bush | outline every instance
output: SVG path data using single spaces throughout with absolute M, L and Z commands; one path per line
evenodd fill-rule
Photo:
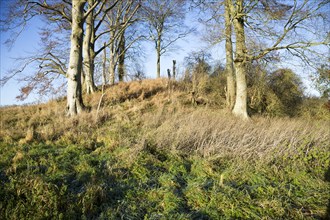
M 299 111 L 298 113 L 301 117 L 310 119 L 321 120 L 330 120 L 330 109 L 328 105 L 329 101 L 327 99 L 311 98 L 306 98 L 303 102 L 299 109 Z
M 287 115 L 291 116 L 295 116 L 303 100 L 303 94 L 302 83 L 300 79 L 292 70 L 288 69 L 280 69 L 269 75 L 268 80 L 268 84 L 270 88 L 278 98 L 281 102 L 284 107 L 283 111 Z
M 267 115 L 272 116 L 298 116 L 298 112 L 303 100 L 303 92 L 302 83 L 299 77 L 292 71 L 288 69 L 280 69 L 272 73 L 268 74 L 258 66 L 254 67 L 252 65 L 250 72 L 254 72 L 248 75 L 248 98 L 249 96 L 248 104 L 250 109 L 250 113 L 255 113 Z

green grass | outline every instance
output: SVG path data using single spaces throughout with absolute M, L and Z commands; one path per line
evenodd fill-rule
M 173 94 L 174 99 L 170 103 L 165 94 L 160 92 L 143 101 L 132 100 L 111 104 L 105 102 L 98 119 L 95 119 L 95 112 L 84 114 L 78 118 L 66 120 L 62 111 L 55 111 L 57 105 L 60 110 L 61 103 L 51 103 L 40 107 L 34 106 L 1 109 L 2 121 L 0 140 L 0 219 L 320 219 L 328 217 L 330 187 L 329 182 L 330 148 L 329 143 L 330 137 L 328 121 L 297 119 L 267 119 L 255 117 L 250 122 L 242 123 L 224 112 L 212 107 L 193 107 L 188 105 L 183 93 Z M 28 128 L 34 123 L 34 131 L 32 137 L 27 138 Z
M 260 166 L 248 165 L 243 169 L 236 169 L 235 164 L 229 162 L 224 158 L 215 160 L 202 158 L 198 156 L 184 157 L 169 153 L 159 151 L 149 146 L 139 152 L 132 161 L 126 157 L 130 152 L 129 148 L 117 149 L 111 152 L 105 148 L 99 149 L 97 153 L 75 145 L 69 146 L 49 146 L 40 144 L 16 146 L 1 145 L 1 199 L 1 216 L 7 219 L 32 219 L 55 218 L 72 219 L 76 218 L 131 219 L 216 219 L 220 218 L 227 219 L 298 219 L 319 218 L 325 215 L 325 209 L 328 198 L 329 186 L 321 177 L 319 173 L 315 173 L 302 164 L 286 164 L 280 168 L 276 165 L 267 164 Z M 23 154 L 22 158 L 15 162 L 10 161 L 17 151 Z M 223 177 L 223 184 L 219 181 Z

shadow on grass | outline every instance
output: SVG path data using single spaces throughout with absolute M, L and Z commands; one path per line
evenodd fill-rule
M 185 217 L 191 219 L 210 219 L 208 214 L 190 207 L 184 193 L 187 183 L 184 173 L 174 173 L 165 167 L 171 162 L 165 154 L 148 150 L 143 152 L 143 157 L 150 158 L 146 161 L 141 159 L 132 165 L 125 165 L 115 154 L 103 152 L 99 154 L 88 148 L 77 146 L 57 146 L 35 145 L 28 148 L 21 160 L 17 161 L 17 167 L 14 171 L 6 172 L 0 171 L 0 179 L 3 184 L 0 188 L 0 196 L 6 199 L 0 203 L 0 207 L 4 208 L 0 213 L 5 219 L 14 219 L 23 216 L 27 218 L 57 218 L 64 217 L 68 219 L 127 219 L 170 218 Z M 176 185 L 169 188 L 162 186 L 159 179 L 162 174 L 172 176 Z M 169 202 L 164 198 L 169 195 L 178 200 L 173 209 L 164 208 L 163 203 Z M 5 170 L 10 170 L 11 163 L 3 163 Z M 142 179 L 145 171 L 147 180 Z M 189 163 L 185 169 L 190 172 Z

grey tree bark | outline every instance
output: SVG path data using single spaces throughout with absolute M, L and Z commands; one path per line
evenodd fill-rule
M 84 107 L 82 96 L 81 76 L 82 68 L 82 57 L 83 35 L 83 31 L 84 17 L 83 19 L 84 11 L 84 6 L 87 0 L 72 0 L 72 22 L 71 45 L 70 54 L 69 67 L 67 73 L 68 80 L 67 89 L 67 112 L 68 116 L 73 116 L 82 112 Z
M 102 65 L 103 69 L 102 76 L 102 86 L 106 85 L 107 84 L 106 69 L 106 60 L 107 62 L 106 55 L 106 47 L 105 47 L 103 51 L 103 61 Z M 106 46 L 106 42 L 105 44 L 104 42 L 104 46 Z
M 176 60 L 171 61 L 173 62 L 172 73 L 173 71 L 173 78 L 175 81 L 176 77 Z
M 235 82 L 234 75 L 233 56 L 232 35 L 232 25 L 230 11 L 230 5 L 232 0 L 225 0 L 225 35 L 226 41 L 225 45 L 226 51 L 226 66 L 225 70 L 227 77 L 227 84 L 226 97 L 227 107 L 231 110 L 233 109 L 235 102 Z
M 158 38 L 156 45 L 157 61 L 157 78 L 160 78 L 160 67 L 161 51 L 161 38 L 159 35 Z
M 233 114 L 243 119 L 248 119 L 249 117 L 247 111 L 247 89 L 246 76 L 247 68 L 246 70 L 247 56 L 247 51 L 245 39 L 244 20 L 244 15 L 245 17 L 244 11 L 243 0 L 236 0 L 236 9 L 234 10 L 232 5 L 230 6 L 232 9 L 230 14 L 235 15 L 233 19 L 236 36 L 236 55 L 234 60 L 236 72 L 236 99 L 235 104 L 233 110 Z
M 118 73 L 122 75 L 118 77 L 123 77 L 123 74 L 119 72 L 124 70 L 124 63 L 126 51 L 130 48 L 135 41 L 130 42 L 127 44 L 125 37 L 125 30 L 130 26 L 136 21 L 138 21 L 134 17 L 140 7 L 140 2 L 138 2 L 133 0 L 120 1 L 116 6 L 115 10 L 109 11 L 107 15 L 110 37 L 108 44 L 110 51 L 109 57 L 110 61 L 109 68 L 109 81 L 110 85 L 114 84 L 116 76 L 115 77 L 117 65 L 121 65 L 122 70 L 118 69 Z M 118 63 L 121 62 L 121 64 Z
M 125 32 L 124 30 L 119 39 L 119 49 L 118 66 L 118 77 L 120 82 L 124 81 L 125 71 L 125 64 L 126 46 Z
M 95 40 L 91 38 L 95 37 L 93 33 L 94 33 L 94 13 L 92 12 L 87 16 L 86 21 L 86 23 L 85 34 L 83 42 L 83 65 L 85 75 L 85 79 L 84 81 L 87 95 L 95 92 L 96 91 L 96 87 L 94 81 L 94 64 L 95 54 L 93 46 L 94 48 L 94 43 L 91 43 Z M 88 2 L 89 8 L 93 6 L 95 2 L 95 0 L 88 0 Z
M 109 81 L 110 85 L 114 85 L 115 81 L 115 77 L 116 63 L 117 58 L 116 57 L 117 54 L 115 50 L 115 44 L 114 40 L 109 40 L 112 41 L 109 46 L 110 51 L 109 58 L 110 59 L 109 66 Z M 115 31 L 111 31 L 110 35 L 113 37 L 115 35 Z

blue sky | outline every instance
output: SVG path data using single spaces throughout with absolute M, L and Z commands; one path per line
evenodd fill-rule
M 15 58 L 27 55 L 28 52 L 35 50 L 38 46 L 38 41 L 39 39 L 37 30 L 37 23 L 32 22 L 27 29 L 26 27 L 11 49 L 3 43 L 9 38 L 12 37 L 9 32 L 0 32 L 0 74 L 1 78 L 11 69 L 17 64 L 14 59 Z M 23 102 L 15 100 L 19 93 L 19 89 L 21 84 L 14 80 L 10 80 L 6 85 L 0 88 L 0 105 L 5 105 L 22 104 L 32 102 L 37 100 L 37 98 L 34 94 Z M 1 18 L 6 9 L 6 5 L 4 4 L 8 1 L 0 0 L 0 14 Z M 32 70 L 27 69 L 27 73 Z
M 1 49 L 0 57 L 1 77 L 2 77 L 11 69 L 15 67 L 16 63 L 14 58 L 25 56 L 30 52 L 35 51 L 38 46 L 39 38 L 38 33 L 38 29 L 36 23 L 32 23 L 29 27 L 24 30 L 21 35 L 11 49 L 7 47 L 4 43 L 8 37 L 11 37 L 9 33 L 0 33 Z M 32 102 L 39 100 L 37 96 L 33 94 L 27 99 L 23 102 L 15 100 L 19 93 L 19 89 L 22 84 L 20 84 L 14 80 L 10 80 L 5 86 L 1 87 L 0 101 L 1 105 L 22 104 Z M 25 73 L 30 73 L 31 69 L 27 68 Z

